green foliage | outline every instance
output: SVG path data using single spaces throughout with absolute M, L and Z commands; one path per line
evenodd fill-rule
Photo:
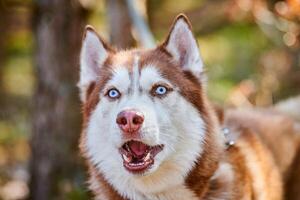
M 90 199 L 88 197 L 87 191 L 86 191 L 84 186 L 80 187 L 78 187 L 73 189 L 73 190 L 68 193 L 67 194 L 65 199 L 68 200 L 86 200 Z
M 268 49 L 272 47 L 271 43 L 260 30 L 258 27 L 253 24 L 239 24 L 235 24 L 226 27 L 212 34 L 201 37 L 201 35 L 198 39 L 209 79 L 209 95 L 215 100 L 222 103 L 228 97 L 230 90 L 232 90 L 234 86 L 243 80 L 256 77 L 259 72 L 257 66 L 259 56 Z

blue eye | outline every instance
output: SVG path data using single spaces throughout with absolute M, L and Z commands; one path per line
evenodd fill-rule
M 119 98 L 121 94 L 120 93 L 117 89 L 110 89 L 107 94 L 110 98 L 114 99 Z
M 163 86 L 158 86 L 155 91 L 156 94 L 159 95 L 163 95 L 167 93 L 167 88 Z

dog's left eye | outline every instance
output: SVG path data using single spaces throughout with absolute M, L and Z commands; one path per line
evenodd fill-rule
M 153 96 L 162 97 L 166 96 L 169 92 L 173 91 L 172 87 L 166 84 L 162 83 L 163 84 L 155 84 L 152 88 L 151 93 Z
M 166 94 L 168 90 L 167 89 L 166 87 L 162 86 L 158 86 L 155 90 L 156 95 L 162 95 Z

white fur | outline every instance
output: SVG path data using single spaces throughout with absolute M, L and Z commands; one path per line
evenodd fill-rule
M 149 200 L 185 200 L 199 200 L 199 198 L 197 198 L 193 192 L 184 186 L 183 185 L 179 185 L 179 186 L 172 188 L 170 188 L 166 191 L 148 197 Z
M 88 155 L 94 164 L 101 172 L 106 180 L 124 197 L 134 200 L 151 200 L 156 199 L 163 200 L 196 199 L 192 191 L 188 190 L 184 185 L 184 178 L 193 166 L 196 159 L 202 152 L 202 143 L 204 140 L 204 123 L 199 113 L 195 107 L 183 97 L 179 94 L 179 89 L 171 85 L 169 81 L 162 77 L 158 70 L 153 66 L 145 66 L 141 72 L 136 74 L 137 68 L 133 70 L 132 77 L 125 67 L 120 66 L 114 70 L 113 78 L 106 84 L 106 88 L 115 87 L 120 91 L 122 95 L 121 99 L 114 101 L 109 100 L 100 93 L 101 100 L 90 117 L 90 121 L 87 127 L 87 145 Z M 121 133 L 115 121 L 117 114 L 126 108 L 132 108 L 137 109 L 143 113 L 145 118 L 141 131 L 143 142 L 150 145 L 165 144 L 164 150 L 155 157 L 155 162 L 152 168 L 147 171 L 144 175 L 134 175 L 128 172 L 123 166 L 123 161 L 117 149 L 125 142 L 121 137 Z M 151 97 L 150 92 L 152 85 L 159 82 L 162 82 L 174 87 L 174 91 L 170 92 L 166 97 L 162 98 Z M 139 90 L 132 90 L 132 81 L 137 81 L 133 84 L 138 86 Z M 136 58 L 135 66 L 138 66 L 138 58 Z
M 124 67 L 118 67 L 113 71 L 113 75 L 111 79 L 112 80 L 109 80 L 105 87 L 103 91 L 105 91 L 104 92 L 112 87 L 114 87 L 118 89 L 121 93 L 122 94 L 128 93 L 131 82 L 129 75 L 129 74 L 128 70 Z M 103 93 L 102 95 L 104 95 Z
M 137 56 L 134 57 L 133 71 L 132 80 L 133 78 L 132 82 L 133 86 L 132 85 L 133 94 L 137 95 L 138 94 L 139 86 L 139 57 Z
M 192 72 L 194 75 L 200 79 L 203 71 L 203 63 L 199 50 L 196 39 L 195 39 L 191 30 L 186 22 L 181 18 L 176 21 L 171 33 L 166 47 L 167 51 L 171 53 L 174 58 L 178 61 L 184 70 L 188 70 Z
M 103 188 L 103 184 L 97 180 L 96 176 L 94 174 L 90 177 L 89 184 L 89 189 L 93 191 L 101 191 L 101 188 Z M 104 192 L 100 192 L 100 194 L 99 192 L 95 198 L 95 200 L 103 200 L 108 199 L 108 198 Z
M 101 41 L 94 31 L 90 31 L 92 30 L 87 30 L 85 38 L 83 42 L 80 58 L 80 80 L 78 84 L 78 86 L 80 89 L 80 97 L 83 102 L 85 102 L 86 98 L 86 93 L 88 88 L 91 83 L 91 82 L 96 81 L 100 67 L 106 59 L 108 55 L 108 54 Z

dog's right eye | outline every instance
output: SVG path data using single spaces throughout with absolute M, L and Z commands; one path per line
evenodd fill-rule
M 117 99 L 121 96 L 120 92 L 116 89 L 114 88 L 109 90 L 108 90 L 106 95 L 110 98 L 113 99 Z

